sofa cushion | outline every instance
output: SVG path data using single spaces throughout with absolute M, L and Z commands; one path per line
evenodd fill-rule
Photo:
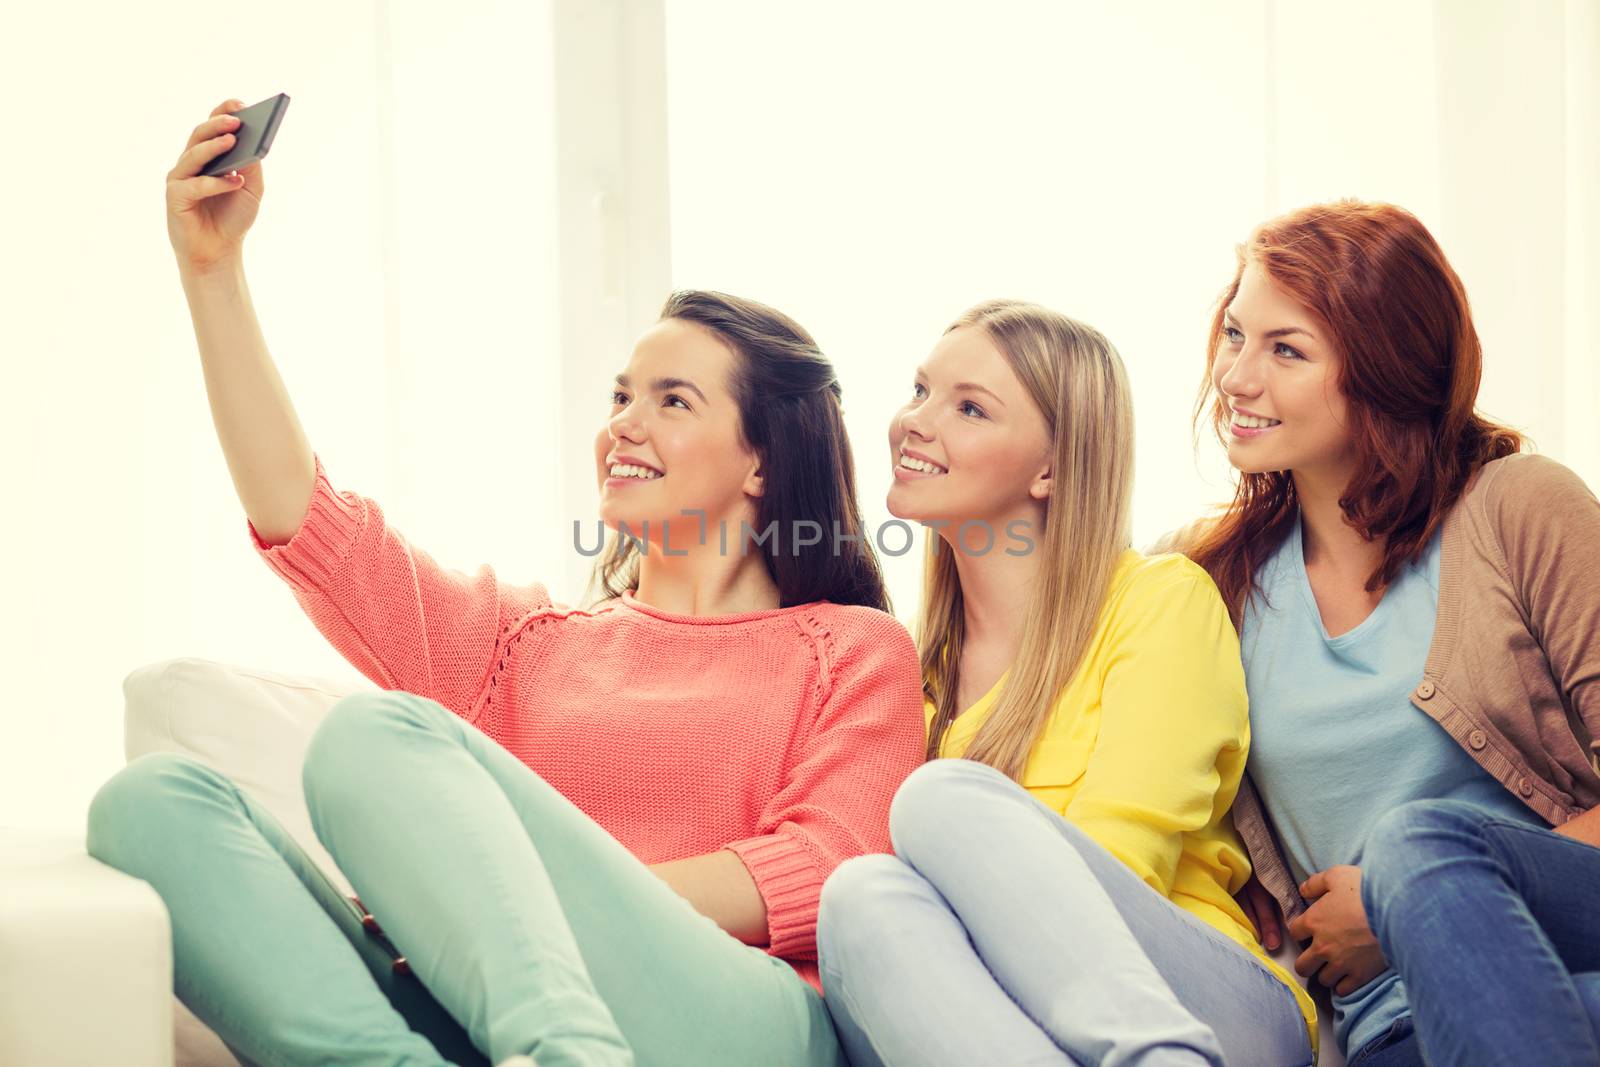
M 188 755 L 222 772 L 268 809 L 302 848 L 348 896 L 355 892 L 315 835 L 303 795 L 301 773 L 306 748 L 315 729 L 338 699 L 353 692 L 378 689 L 363 677 L 335 678 L 283 673 L 182 656 L 140 667 L 125 678 L 125 755 L 130 761 L 149 752 L 168 751 Z

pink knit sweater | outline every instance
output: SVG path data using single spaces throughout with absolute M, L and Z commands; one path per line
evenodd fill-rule
M 378 685 L 432 698 L 505 747 L 648 864 L 730 849 L 746 864 L 767 906 L 771 954 L 785 959 L 819 992 L 814 929 L 821 884 L 837 864 L 856 854 L 891 851 L 886 818 L 895 789 L 923 759 L 924 723 L 917 653 L 906 629 L 885 612 L 825 602 L 711 618 L 658 611 L 626 595 L 584 611 L 553 604 L 543 584 L 502 584 L 487 564 L 471 575 L 443 567 L 388 524 L 375 500 L 332 488 L 318 455 L 314 496 L 301 526 L 284 545 L 268 546 L 246 521 L 257 554 L 287 583 L 314 624 L 350 663 Z

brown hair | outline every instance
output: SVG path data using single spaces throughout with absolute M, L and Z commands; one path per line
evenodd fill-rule
M 685 290 L 672 293 L 661 310 L 660 319 L 693 322 L 711 331 L 736 353 L 731 387 L 738 404 L 740 433 L 746 445 L 761 458 L 766 490 L 756 503 L 756 531 L 775 525 L 779 535 L 762 541 L 764 562 L 780 593 L 780 608 L 822 600 L 892 612 L 891 601 L 868 535 L 863 532 L 855 482 L 855 469 L 841 409 L 842 389 L 833 366 L 809 333 L 794 320 L 765 304 L 715 291 Z M 596 563 L 590 586 L 610 598 L 638 588 L 638 541 L 619 534 Z M 823 532 L 820 541 L 789 540 L 798 522 L 813 522 Z
M 1522 449 L 1522 436 L 1477 414 L 1475 407 L 1483 357 L 1463 286 L 1432 235 L 1413 214 L 1393 205 L 1347 199 L 1303 208 L 1262 223 L 1237 250 L 1237 270 L 1219 300 L 1208 334 L 1206 372 L 1195 410 L 1197 436 L 1207 414 L 1219 439 L 1226 443 L 1228 413 L 1211 380 L 1227 308 L 1237 293 L 1246 264 L 1256 263 L 1273 285 L 1321 318 L 1341 359 L 1337 385 L 1348 402 L 1357 467 L 1338 502 L 1349 523 L 1371 540 L 1383 540 L 1386 554 L 1365 585 L 1369 593 L 1390 584 L 1403 565 L 1418 556 L 1479 465 Z M 1287 535 L 1299 507 L 1290 472 L 1242 473 L 1231 505 L 1198 528 L 1184 551 L 1213 576 L 1237 627 L 1254 586 L 1255 570 Z

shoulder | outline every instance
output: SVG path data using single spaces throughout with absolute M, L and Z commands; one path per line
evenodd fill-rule
M 891 614 L 863 606 L 819 602 L 801 617 L 802 628 L 808 631 L 819 670 L 820 695 L 824 707 L 833 707 L 833 714 L 852 718 L 861 714 L 911 724 L 918 740 L 922 739 L 925 719 L 917 714 L 924 701 L 920 663 L 916 646 L 907 628 Z
M 1166 552 L 1147 555 L 1130 549 L 1124 556 L 1113 578 L 1107 599 L 1124 606 L 1146 608 L 1157 607 L 1173 599 L 1215 600 L 1218 607 L 1222 606 L 1221 596 L 1211 576 L 1201 567 L 1186 556 L 1176 552 Z
M 1590 528 L 1600 524 L 1600 503 L 1590 488 L 1577 473 L 1554 459 L 1535 453 L 1516 453 L 1484 464 L 1470 482 L 1457 506 L 1479 513 L 1495 530 L 1501 543 L 1510 548 L 1535 531 L 1552 533 L 1569 528 L 1573 522 Z
M 1497 510 L 1513 509 L 1553 498 L 1578 497 L 1594 501 L 1594 496 L 1584 481 L 1571 469 L 1548 456 L 1526 452 L 1513 454 L 1486 463 L 1481 467 L 1463 495 L 1463 500 L 1471 500 Z
M 806 613 L 805 619 L 817 637 L 825 637 L 839 658 L 882 660 L 908 657 L 914 663 L 918 659 L 915 644 L 906 626 L 892 615 L 875 608 L 820 601 Z

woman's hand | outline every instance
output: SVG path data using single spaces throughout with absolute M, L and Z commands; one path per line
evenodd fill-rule
M 1235 898 L 1246 915 L 1255 925 L 1260 940 L 1268 952 L 1276 952 L 1282 944 L 1282 924 L 1280 911 L 1277 902 L 1256 877 L 1253 873 Z
M 1289 932 L 1298 939 L 1311 942 L 1296 961 L 1295 970 L 1304 977 L 1312 977 L 1342 996 L 1348 995 L 1384 972 L 1389 967 L 1369 927 L 1360 896 L 1360 869 L 1354 866 L 1336 866 L 1310 876 L 1300 887 L 1300 892 L 1312 905 L 1289 924 Z
M 215 107 L 208 120 L 195 127 L 182 154 L 166 176 L 167 230 L 181 269 L 204 270 L 241 252 L 243 237 L 255 220 L 264 188 L 261 163 L 254 163 L 236 172 L 236 176 L 203 176 L 198 173 L 214 159 L 233 147 L 238 120 L 225 112 L 243 109 L 243 102 L 232 98 Z

